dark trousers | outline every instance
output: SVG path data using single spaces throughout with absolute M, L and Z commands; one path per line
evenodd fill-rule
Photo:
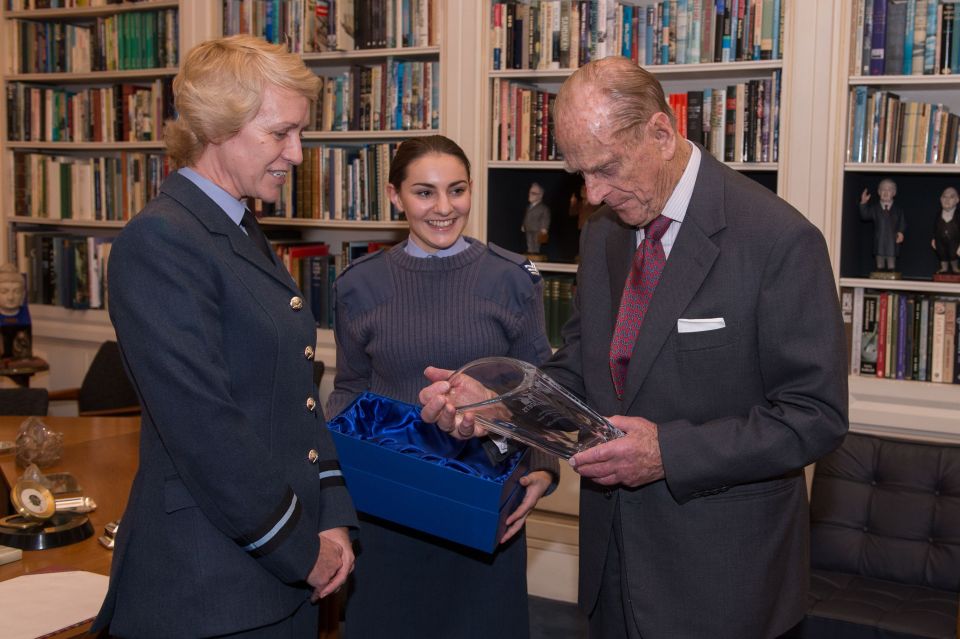
M 589 617 L 589 635 L 591 639 L 611 639 L 615 638 L 632 639 L 642 639 L 635 622 L 629 598 L 626 576 L 622 574 L 620 557 L 622 542 L 622 533 L 620 521 L 619 495 L 614 518 L 614 530 L 609 541 L 598 600 Z

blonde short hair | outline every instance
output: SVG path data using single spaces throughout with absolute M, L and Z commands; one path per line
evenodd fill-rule
M 568 78 L 561 87 L 555 106 L 558 116 L 574 114 L 581 109 L 580 99 L 584 91 L 599 92 L 611 106 L 609 126 L 614 136 L 633 132 L 639 136 L 642 128 L 656 112 L 664 112 L 668 117 L 672 127 L 676 129 L 675 116 L 666 99 L 660 82 L 650 73 L 627 58 L 618 56 L 612 56 L 591 62 L 581 67 Z
M 265 87 L 269 84 L 296 92 L 312 101 L 316 100 L 322 85 L 322 81 L 306 67 L 300 57 L 287 51 L 282 45 L 271 44 L 261 38 L 248 35 L 236 35 L 202 42 L 189 51 L 173 83 L 177 119 L 166 122 L 164 139 L 169 157 L 176 167 L 193 165 L 209 143 L 219 143 L 235 135 L 244 125 L 255 117 L 260 108 Z

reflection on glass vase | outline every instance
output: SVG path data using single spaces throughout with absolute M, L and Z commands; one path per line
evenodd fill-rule
M 452 399 L 459 413 L 472 413 L 477 422 L 492 432 L 524 443 L 565 459 L 594 446 L 620 437 L 625 434 L 532 364 L 506 357 L 488 357 L 472 361 L 453 373 L 449 379 Z

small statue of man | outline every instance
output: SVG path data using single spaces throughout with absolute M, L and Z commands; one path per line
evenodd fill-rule
M 897 192 L 897 185 L 892 179 L 884 178 L 878 185 L 879 202 L 870 203 L 871 196 L 867 188 L 862 192 L 859 205 L 861 220 L 874 222 L 874 236 L 873 249 L 877 271 L 893 272 L 896 268 L 896 260 L 903 242 L 906 225 L 905 211 L 893 202 Z
M 3 357 L 9 357 L 17 359 L 30 358 L 32 354 L 31 333 L 30 326 L 31 322 L 28 308 L 25 298 L 25 283 L 22 275 L 14 264 L 7 263 L 0 266 L 0 333 L 2 333 Z
M 550 210 L 542 201 L 544 193 L 542 186 L 534 181 L 530 186 L 528 193 L 528 204 L 521 229 L 525 234 L 526 239 L 527 253 L 532 254 L 539 254 L 541 244 L 547 241 L 550 223 Z
M 939 263 L 938 275 L 947 273 L 960 274 L 960 219 L 957 215 L 957 206 L 960 201 L 960 196 L 954 187 L 947 187 L 940 196 L 941 212 L 936 218 L 931 245 L 935 252 Z

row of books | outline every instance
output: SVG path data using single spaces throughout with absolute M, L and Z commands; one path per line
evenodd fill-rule
M 848 335 L 851 374 L 885 378 L 943 383 L 960 383 L 960 315 L 957 311 L 960 297 L 933 294 L 875 290 L 854 287 L 843 289 L 841 293 L 842 308 Z
M 95 157 L 62 156 L 19 152 L 14 154 L 14 211 L 19 215 L 42 219 L 67 219 L 91 221 L 127 220 L 141 210 L 151 198 L 157 195 L 162 179 L 172 170 L 166 155 L 141 152 L 121 152 Z
M 16 28 L 7 31 L 13 36 L 7 48 L 12 55 L 13 67 L 20 73 L 26 73 L 111 71 L 176 67 L 178 63 L 178 50 L 179 30 L 177 9 L 165 9 L 156 11 L 137 11 L 96 18 L 89 23 L 75 23 L 16 20 Z
M 678 131 L 686 138 L 701 145 L 718 160 L 728 162 L 777 162 L 779 153 L 780 72 L 776 70 L 769 79 L 753 80 L 728 86 L 667 95 L 677 120 Z
M 105 308 L 107 303 L 107 266 L 112 239 L 105 237 L 82 236 L 59 233 L 40 233 L 27 232 L 17 234 L 19 268 L 26 274 L 28 303 L 54 305 L 77 310 Z
M 555 142 L 553 118 L 556 94 L 529 85 L 493 77 L 492 94 L 491 159 L 505 161 L 558 160 L 562 158 Z
M 294 167 L 292 179 L 287 180 L 276 203 L 267 203 L 257 200 L 249 204 L 251 210 L 264 216 L 292 219 L 394 221 L 404 218 L 392 205 L 386 193 L 390 162 L 399 143 L 384 143 L 351 147 L 307 147 L 303 149 L 304 160 L 300 166 Z
M 774 71 L 769 79 L 752 80 L 727 87 L 713 88 L 669 95 L 668 99 L 676 117 L 679 132 L 690 140 L 701 144 L 719 160 L 730 162 L 774 162 L 778 160 L 780 98 L 780 71 Z M 494 77 L 492 89 L 491 159 L 505 161 L 557 160 L 563 159 L 555 143 L 553 116 L 556 95 L 532 86 Z
M 902 101 L 899 95 L 890 91 L 871 89 L 864 86 L 858 86 L 851 89 L 848 102 L 848 117 L 847 162 L 885 162 L 955 164 L 960 162 L 958 139 L 960 132 L 960 119 L 956 114 L 950 113 L 948 105 Z
M 331 77 L 323 77 L 324 88 L 316 112 L 313 129 L 323 131 L 361 130 L 366 131 L 439 129 L 440 95 L 440 81 L 439 64 L 434 61 L 408 61 L 389 58 L 384 63 L 364 66 L 354 65 L 347 72 Z
M 6 7 L 8 11 L 16 11 L 57 8 L 76 8 L 99 7 L 125 3 L 134 3 L 148 0 L 7 0 Z
M 224 34 L 249 33 L 260 36 L 271 42 L 286 43 L 291 51 L 299 53 L 379 48 L 424 47 L 439 44 L 439 12 L 442 0 L 223 0 L 223 22 Z
M 17 234 L 18 266 L 27 278 L 27 301 L 32 304 L 54 305 L 78 310 L 108 308 L 108 262 L 113 238 L 101 236 L 86 236 L 56 232 L 22 232 Z M 343 241 L 336 252 L 325 242 L 279 243 L 272 246 L 297 283 L 320 328 L 333 328 L 334 319 L 332 289 L 335 278 L 351 261 L 369 253 L 390 247 L 391 243 L 369 240 Z
M 79 142 L 154 141 L 162 139 L 162 122 L 175 116 L 171 79 L 157 79 L 148 84 L 116 84 L 102 87 L 76 88 L 38 86 L 18 82 L 6 84 L 7 116 L 7 132 L 10 141 Z
M 551 275 L 543 275 L 544 288 L 543 288 L 545 327 L 548 339 L 552 347 L 559 348 L 562 344 L 561 330 L 563 326 L 569 318 L 572 310 L 572 303 L 576 288 L 576 279 L 574 275 L 569 274 Z
M 785 3 L 780 0 L 662 0 L 657 2 L 602 0 L 513 0 L 494 3 L 491 13 L 491 35 L 494 69 L 552 69 L 575 68 L 592 60 L 614 55 L 628 57 L 641 65 L 690 64 L 780 58 Z
M 960 33 L 956 23 L 958 16 L 954 0 L 855 0 L 852 38 L 851 73 L 855 75 L 917 75 L 954 74 L 960 71 Z

